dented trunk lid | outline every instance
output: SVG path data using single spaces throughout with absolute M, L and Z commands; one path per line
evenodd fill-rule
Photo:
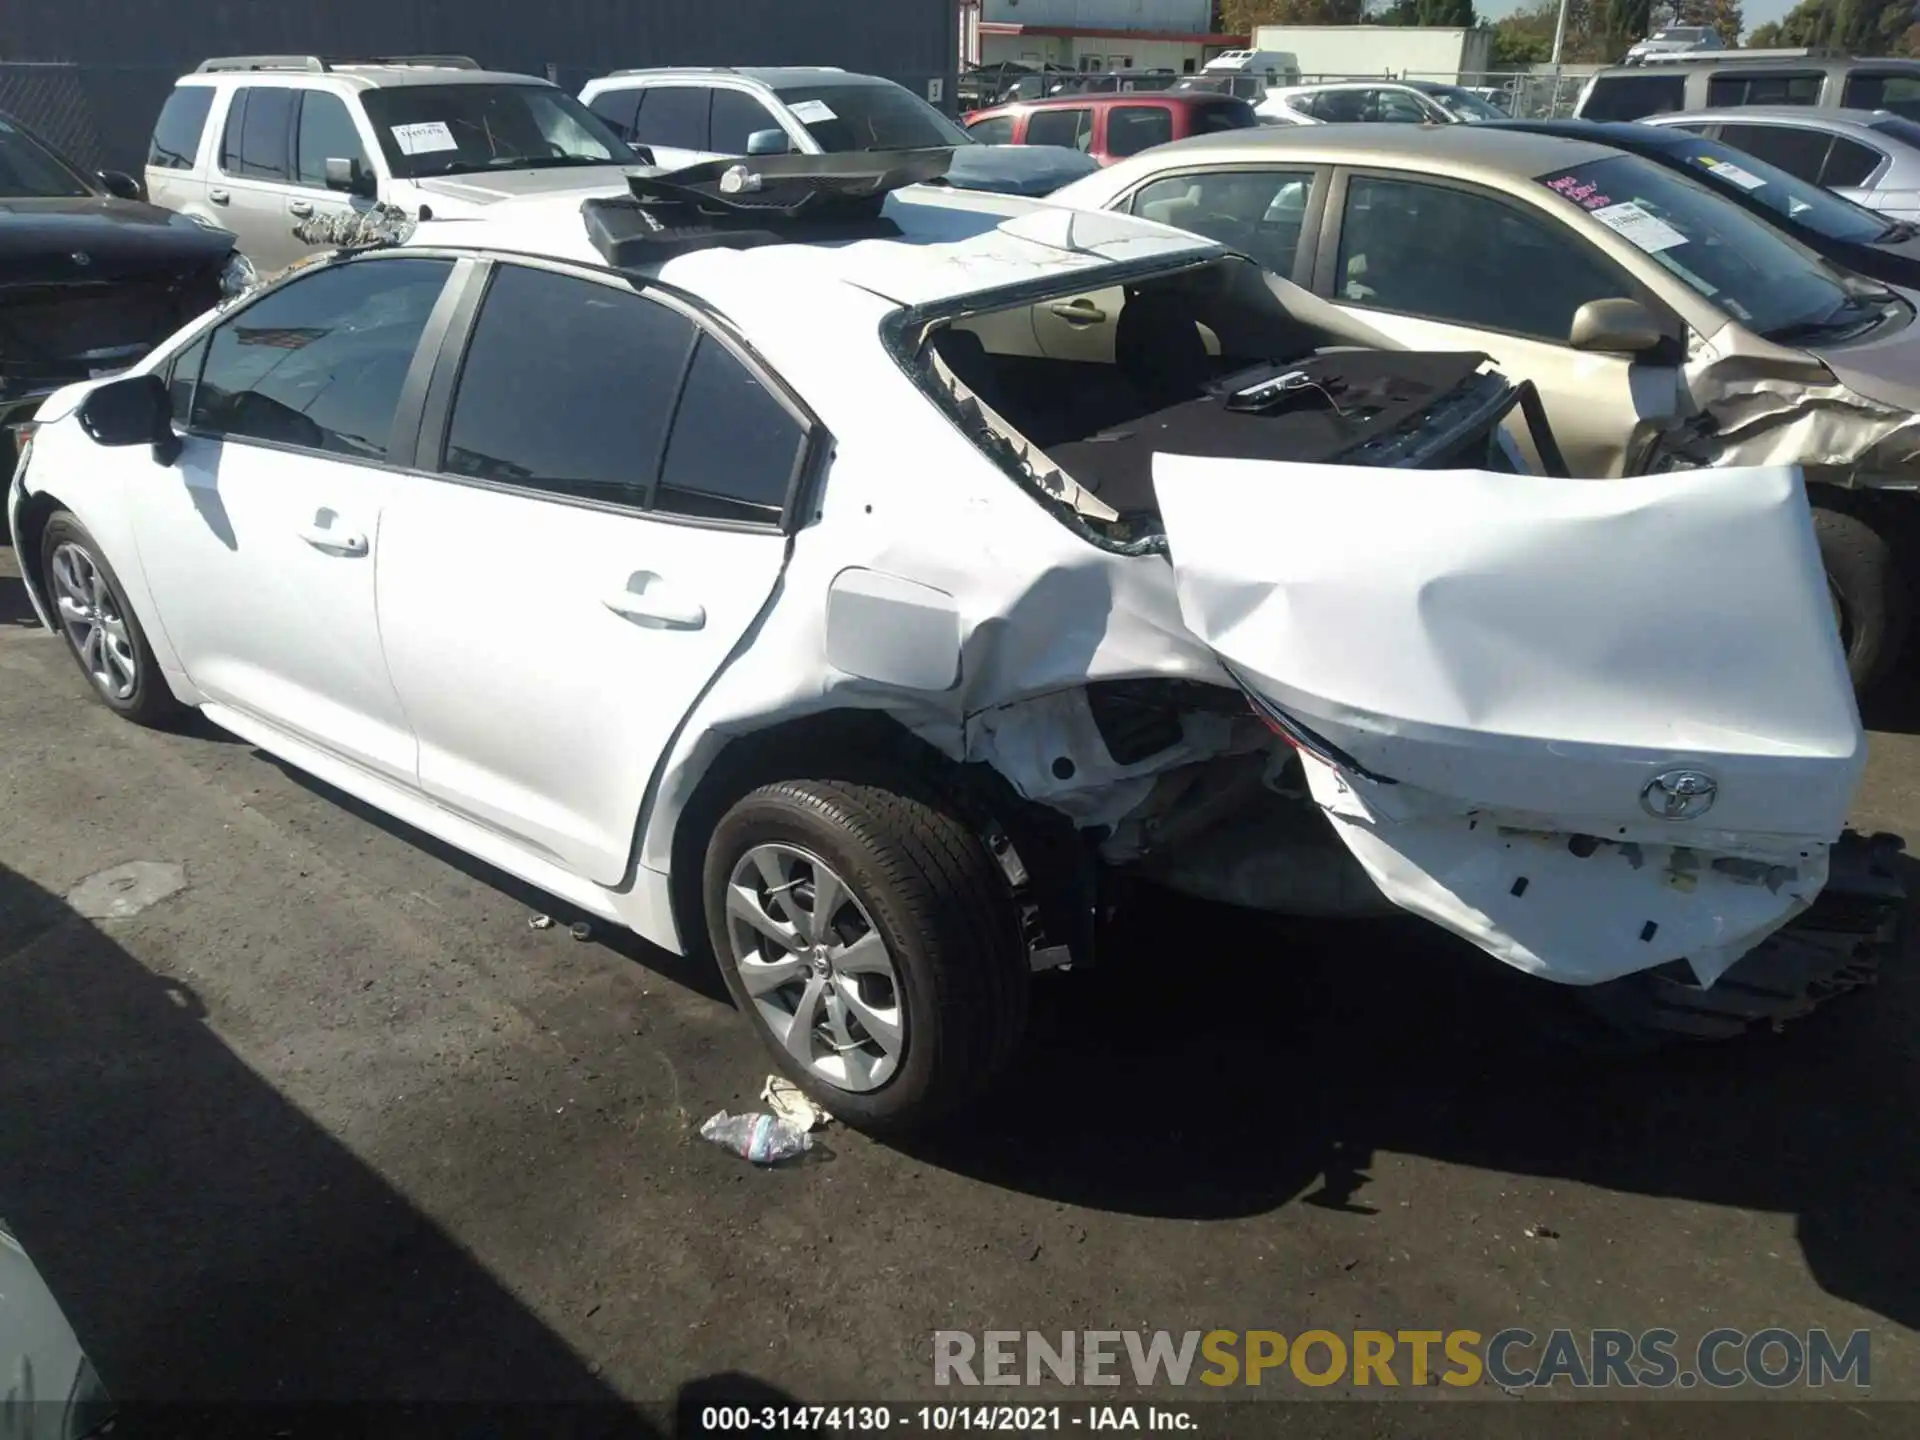
M 1684 955 L 1705 981 L 1812 900 L 1824 879 L 1826 846 L 1840 834 L 1864 763 L 1864 740 L 1798 473 L 1790 468 L 1710 469 L 1596 483 L 1477 471 L 1414 471 L 1161 456 L 1154 478 L 1184 620 L 1304 751 L 1317 800 L 1387 895 L 1524 968 L 1587 984 Z

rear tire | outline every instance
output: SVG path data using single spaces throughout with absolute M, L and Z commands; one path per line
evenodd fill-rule
M 70 512 L 61 510 L 50 516 L 41 540 L 40 569 L 43 592 L 67 646 L 96 697 L 119 716 L 147 727 L 161 727 L 176 721 L 187 711 L 172 693 L 119 580 L 93 537 Z
M 1817 507 L 1811 512 L 1821 555 L 1835 601 L 1848 668 L 1857 694 L 1865 698 L 1886 681 L 1901 656 L 1908 626 L 1909 596 L 1893 547 L 1883 535 L 1857 516 Z
M 909 778 L 891 776 L 881 784 L 819 779 L 781 781 L 753 790 L 722 816 L 710 839 L 702 878 L 708 934 L 732 998 L 757 1029 L 781 1071 L 840 1120 L 862 1130 L 899 1133 L 924 1126 L 970 1102 L 1006 1068 L 1024 1034 L 1030 976 L 1017 916 L 1005 875 L 977 834 L 949 806 Z M 815 914 L 823 896 L 832 914 Z

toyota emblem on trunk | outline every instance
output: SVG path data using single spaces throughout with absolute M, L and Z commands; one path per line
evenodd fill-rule
M 1678 769 L 1661 773 L 1648 781 L 1641 793 L 1641 802 L 1645 810 L 1654 817 L 1666 820 L 1690 820 L 1706 813 L 1712 806 L 1717 796 L 1717 783 L 1713 777 L 1700 771 Z

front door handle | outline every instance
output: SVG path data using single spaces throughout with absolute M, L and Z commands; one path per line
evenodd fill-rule
M 213 189 L 208 192 L 208 197 L 211 203 L 225 206 L 230 200 L 230 193 L 223 189 Z
M 299 529 L 299 536 L 305 543 L 324 553 L 346 557 L 358 557 L 368 553 L 368 540 L 364 534 L 317 522 Z
M 1082 298 L 1070 301 L 1052 303 L 1049 308 L 1053 315 L 1075 325 L 1091 325 L 1103 323 L 1107 318 L 1106 312 L 1090 300 Z
M 697 630 L 704 627 L 707 613 L 698 601 L 678 590 L 654 572 L 640 571 L 630 576 L 626 587 L 602 600 L 605 607 L 617 614 L 651 628 Z
M 308 217 L 314 213 L 311 202 L 304 200 L 294 200 L 289 203 L 288 209 L 292 215 L 300 217 Z

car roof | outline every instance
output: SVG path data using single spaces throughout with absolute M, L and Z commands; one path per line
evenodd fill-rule
M 1626 121 L 1605 121 L 1570 118 L 1510 118 L 1481 122 L 1489 127 L 1554 136 L 1624 149 L 1654 149 L 1666 151 L 1684 148 L 1703 139 L 1688 132 L 1675 133 L 1672 127 L 1661 127 Z
M 1121 164 L 1137 170 L 1155 168 L 1150 161 L 1175 155 L 1196 160 L 1296 158 L 1317 163 L 1348 163 L 1369 159 L 1408 162 L 1413 169 L 1439 162 L 1456 174 L 1527 178 L 1558 168 L 1604 158 L 1615 151 L 1593 141 L 1507 129 L 1491 124 L 1355 124 L 1269 126 L 1208 134 L 1161 145 Z
M 1682 121 L 1693 122 L 1733 123 L 1741 120 L 1788 121 L 1819 128 L 1840 129 L 1871 128 L 1873 121 L 1897 118 L 1892 112 L 1861 109 L 1818 109 L 1808 106 L 1776 105 L 1719 107 L 1668 113 L 1647 119 L 1669 126 Z
M 933 305 L 1028 283 L 1070 279 L 1131 262 L 1192 262 L 1225 254 L 1220 244 L 1139 217 L 1073 210 L 1019 197 L 930 186 L 909 186 L 888 196 L 884 213 L 900 233 L 888 238 L 713 248 L 680 254 L 647 268 L 647 274 L 707 300 L 742 324 L 759 306 L 778 311 L 799 288 L 815 294 L 822 285 L 838 283 L 907 306 Z M 482 218 L 421 222 L 406 244 L 514 253 L 607 268 L 583 224 L 579 193 L 509 199 L 490 207 Z
M 513 72 L 497 72 L 449 67 L 338 64 L 325 71 L 290 69 L 233 70 L 194 73 L 180 78 L 178 84 L 232 84 L 254 86 L 280 83 L 314 86 L 316 82 L 339 81 L 358 91 L 427 86 L 488 84 L 557 88 L 544 78 Z
M 592 84 L 599 86 L 667 79 L 710 81 L 730 79 L 745 80 L 773 90 L 823 84 L 880 87 L 894 84 L 884 78 L 832 67 L 803 66 L 741 67 L 669 66 L 619 70 L 596 79 Z

